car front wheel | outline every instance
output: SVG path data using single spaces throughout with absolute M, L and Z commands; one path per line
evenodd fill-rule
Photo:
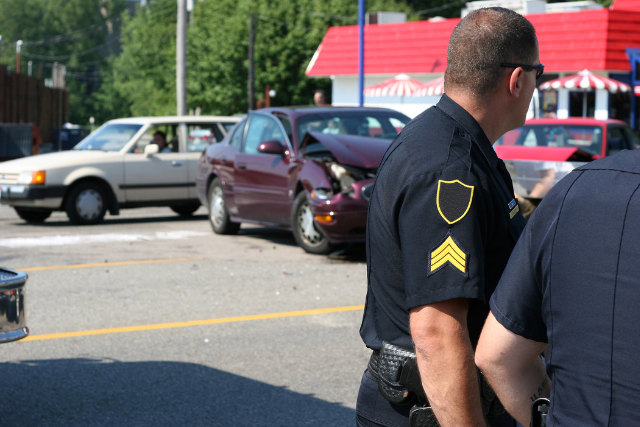
M 47 209 L 34 209 L 15 207 L 14 208 L 19 217 L 27 222 L 36 223 L 42 223 L 51 215 L 52 211 Z
M 81 182 L 73 187 L 67 199 L 65 209 L 68 216 L 71 222 L 78 225 L 87 225 L 96 224 L 102 221 L 105 215 L 107 207 L 107 198 L 105 190 L 98 184 L 91 182 Z
M 208 195 L 208 204 L 209 220 L 213 230 L 217 234 L 237 234 L 240 228 L 241 224 L 232 222 L 227 211 L 225 199 L 220 180 L 216 178 L 212 182 L 209 188 Z
M 304 250 L 309 253 L 316 254 L 328 254 L 335 248 L 316 227 L 314 222 L 312 213 L 304 191 L 301 191 L 296 197 L 293 205 L 291 222 L 294 237 L 298 245 Z

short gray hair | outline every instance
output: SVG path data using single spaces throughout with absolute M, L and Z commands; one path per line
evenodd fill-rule
M 538 44 L 534 27 L 525 17 L 511 10 L 499 7 L 490 7 L 473 11 L 460 21 L 453 31 L 449 42 L 447 56 L 447 67 L 445 73 L 445 92 L 450 89 L 462 89 L 473 94 L 476 99 L 495 92 L 509 69 L 499 65 L 503 63 L 518 63 L 534 65 Z

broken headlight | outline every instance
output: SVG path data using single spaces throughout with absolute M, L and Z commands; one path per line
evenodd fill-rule
M 354 182 L 369 178 L 375 177 L 375 171 L 370 171 L 350 166 L 336 164 L 335 162 L 329 165 L 330 174 L 334 179 L 332 183 L 335 191 L 344 193 L 350 195 L 354 194 L 352 185 Z

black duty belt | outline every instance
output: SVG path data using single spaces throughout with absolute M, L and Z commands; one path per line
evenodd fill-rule
M 373 351 L 368 364 L 368 370 L 378 381 L 378 389 L 380 393 L 386 400 L 399 405 L 407 405 L 417 400 L 421 406 L 429 406 L 427 397 L 422 386 L 420 375 L 418 369 L 416 356 L 414 351 L 383 341 L 380 351 Z M 490 418 L 504 413 L 504 408 L 492 389 L 479 370 L 478 371 L 482 407 L 484 415 Z

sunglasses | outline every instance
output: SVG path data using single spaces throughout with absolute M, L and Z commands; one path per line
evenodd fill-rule
M 501 63 L 500 66 L 503 67 L 508 67 L 528 69 L 536 70 L 536 80 L 537 80 L 543 75 L 545 66 L 543 64 L 535 65 L 512 64 L 510 63 Z

